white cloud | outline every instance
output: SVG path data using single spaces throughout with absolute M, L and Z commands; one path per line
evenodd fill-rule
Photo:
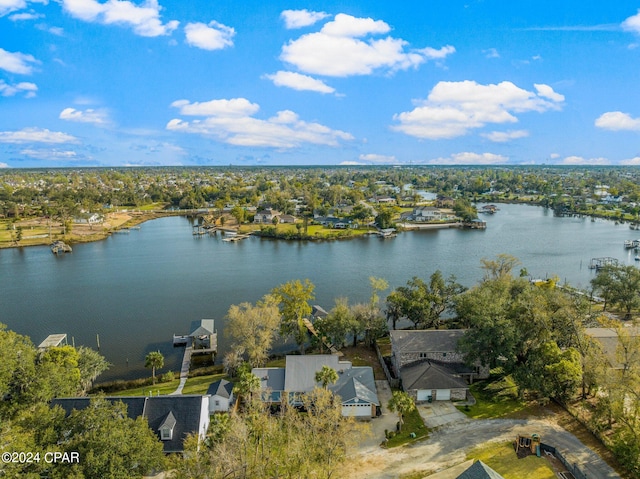
M 490 153 L 484 153 L 480 154 L 471 152 L 462 152 L 460 153 L 453 154 L 449 157 L 443 157 L 431 160 L 428 162 L 429 164 L 448 165 L 484 165 L 503 164 L 508 162 L 509 158 L 504 156 Z
M 7 84 L 4 80 L 0 80 L 0 95 L 7 97 L 15 95 L 19 93 L 24 93 L 26 98 L 32 98 L 36 96 L 36 92 L 38 88 L 36 84 L 29 82 L 21 82 L 17 84 Z
M 26 0 L 0 0 L 0 16 L 3 16 L 13 11 L 21 9 L 26 8 Z
M 117 24 L 132 27 L 135 33 L 141 36 L 152 37 L 171 34 L 177 27 L 180 22 L 170 21 L 163 25 L 160 19 L 160 7 L 157 0 L 146 0 L 140 7 L 129 1 L 115 0 L 109 0 L 105 3 L 101 3 L 95 0 L 62 0 L 63 7 L 72 17 L 89 22 L 96 22 L 108 25 Z
M 33 12 L 26 12 L 22 13 L 17 13 L 9 16 L 8 19 L 15 22 L 18 21 L 22 21 L 33 20 L 41 18 L 45 17 L 44 16 L 43 14 L 37 14 Z M 2 2 L 2 1 L 3 0 L 0 0 L 0 6 Z
M 366 164 L 367 163 L 352 161 L 343 161 L 338 164 L 341 166 L 365 166 Z
M 559 101 L 563 96 L 555 93 L 552 88 L 545 85 L 537 85 L 536 89 L 545 93 L 543 95 L 522 89 L 510 82 L 502 82 L 498 84 L 482 85 L 469 80 L 458 82 L 439 82 L 431 91 L 425 101 L 418 102 L 418 106 L 414 110 L 397 114 L 392 118 L 400 123 L 391 127 L 393 129 L 418 138 L 435 139 L 453 138 L 467 134 L 471 129 L 480 128 L 488 124 L 516 123 L 519 119 L 513 114 L 532 111 L 542 112 L 552 109 L 560 109 Z
M 1 162 L 0 163 L 0 168 L 9 168 L 9 165 L 7 163 Z
M 105 127 L 111 125 L 107 112 L 103 110 L 86 109 L 84 111 L 73 108 L 65 108 L 59 115 L 60 119 L 69 121 L 94 124 L 95 125 Z
M 552 159 L 555 159 L 560 158 L 561 155 L 557 153 L 552 153 L 548 156 Z
M 392 155 L 368 154 L 361 154 L 358 159 L 363 162 L 379 164 L 394 164 L 398 163 L 396 157 Z
M 31 55 L 18 52 L 9 52 L 1 48 L 0 49 L 0 69 L 7 71 L 11 73 L 28 75 L 32 73 L 34 64 L 38 64 L 41 63 Z
M 264 77 L 271 80 L 276 86 L 281 86 L 290 88 L 301 91 L 313 91 L 323 93 L 334 93 L 335 89 L 329 86 L 322 81 L 309 76 L 293 72 L 283 71 L 278 71 L 276 74 L 266 75 Z
M 336 146 L 342 141 L 353 140 L 352 134 L 337 130 L 333 130 L 318 123 L 310 123 L 300 120 L 297 114 L 288 110 L 280 111 L 274 116 L 265 120 L 253 117 L 259 111 L 259 106 L 243 98 L 227 100 L 216 100 L 200 103 L 191 103 L 186 100 L 175 101 L 172 106 L 178 108 L 183 115 L 206 116 L 201 120 L 185 121 L 181 119 L 172 119 L 166 126 L 167 130 L 197 134 L 216 139 L 225 143 L 240 146 L 287 148 L 293 148 L 308 144 Z
M 534 87 L 540 97 L 546 98 L 555 102 L 563 102 L 565 99 L 564 95 L 562 95 L 554 91 L 550 86 L 543 84 L 534 84 Z
M 640 118 L 632 118 L 630 114 L 617 111 L 607 112 L 603 114 L 595 120 L 595 126 L 599 128 L 616 131 L 620 131 L 624 130 L 629 131 L 640 131 Z
M 281 13 L 281 18 L 284 20 L 286 29 L 295 29 L 309 26 L 329 16 L 326 12 L 321 12 L 309 11 L 305 9 L 301 10 L 286 10 Z
M 77 142 L 77 138 L 62 132 L 56 132 L 45 129 L 31 127 L 20 130 L 10 131 L 0 131 L 0 143 L 11 143 L 15 144 L 28 143 L 46 143 L 57 144 Z
M 383 21 L 376 21 L 370 18 L 359 18 L 344 14 L 339 14 L 331 21 L 326 23 L 320 31 L 303 35 L 283 46 L 280 58 L 284 62 L 293 65 L 302 72 L 327 76 L 341 77 L 371 74 L 374 70 L 383 69 L 389 71 L 402 70 L 417 66 L 430 59 L 442 59 L 456 50 L 452 47 L 446 46 L 438 50 L 431 48 L 406 51 L 407 41 L 389 36 L 382 39 L 360 38 L 389 33 L 391 27 Z
M 209 24 L 199 23 L 188 23 L 185 27 L 186 40 L 189 45 L 207 50 L 218 50 L 233 46 L 233 38 L 237 32 L 232 28 L 212 20 Z
M 72 150 L 43 149 L 25 149 L 20 151 L 20 154 L 27 156 L 31 158 L 43 160 L 75 160 L 78 156 L 76 152 Z
M 640 157 L 636 157 L 629 159 L 625 160 L 621 160 L 619 163 L 622 165 L 624 165 L 635 166 L 640 165 Z
M 496 48 L 491 48 L 487 49 L 482 51 L 486 58 L 499 58 L 500 56 Z
M 609 165 L 612 163 L 609 159 L 601 157 L 587 159 L 579 156 L 569 156 L 562 160 L 561 164 L 566 165 Z
M 525 137 L 529 136 L 529 132 L 525 130 L 512 130 L 510 131 L 494 131 L 489 133 L 485 133 L 481 135 L 491 141 L 500 143 L 507 142 L 511 140 Z
M 628 18 L 623 21 L 621 25 L 624 30 L 634 32 L 632 33 L 640 34 L 640 8 L 637 14 Z

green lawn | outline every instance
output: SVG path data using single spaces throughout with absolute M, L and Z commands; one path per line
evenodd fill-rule
M 517 398 L 515 385 L 509 378 L 502 378 L 500 379 L 477 382 L 470 387 L 472 393 L 476 400 L 476 404 L 468 407 L 459 406 L 458 408 L 469 417 L 477 419 L 497 418 L 520 411 L 528 406 L 527 402 Z
M 177 379 L 172 381 L 164 383 L 158 383 L 154 386 L 148 385 L 115 392 L 108 394 L 115 396 L 141 396 L 153 394 L 154 395 L 164 395 L 169 394 L 176 390 L 180 381 Z M 226 377 L 226 374 L 214 374 L 212 375 L 197 376 L 192 378 L 188 378 L 183 390 L 183 394 L 205 394 L 210 384 L 215 381 Z
M 428 429 L 425 425 L 416 407 L 412 412 L 405 415 L 402 430 L 393 437 L 387 440 L 386 445 L 387 448 L 399 447 L 428 437 Z M 411 437 L 411 433 L 415 433 L 415 437 Z
M 518 459 L 511 442 L 495 443 L 484 444 L 475 448 L 467 454 L 467 459 L 475 459 L 480 460 L 492 468 L 506 479 L 520 479 L 525 478 L 548 479 L 555 479 L 556 475 L 546 459 L 543 457 L 539 458 L 532 455 L 526 457 L 522 459 Z

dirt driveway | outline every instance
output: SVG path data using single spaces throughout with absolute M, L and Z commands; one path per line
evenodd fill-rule
M 442 470 L 462 462 L 466 459 L 467 452 L 477 446 L 488 442 L 511 441 L 519 434 L 540 434 L 544 443 L 554 446 L 563 453 L 568 460 L 579 465 L 590 479 L 611 479 L 621 477 L 596 454 L 580 442 L 577 438 L 549 420 L 541 419 L 516 420 L 511 419 L 494 419 L 490 420 L 465 420 L 442 426 L 431 434 L 429 439 L 408 447 L 387 450 L 380 448 L 360 450 L 349 463 L 346 476 L 355 479 L 393 479 L 409 473 L 422 471 L 426 474 Z

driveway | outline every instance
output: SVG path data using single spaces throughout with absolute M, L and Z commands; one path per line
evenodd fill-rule
M 435 401 L 431 403 L 418 404 L 416 406 L 426 426 L 431 429 L 437 428 L 444 425 L 464 421 L 471 421 L 449 401 Z
M 557 448 L 572 463 L 576 463 L 590 479 L 617 479 L 621 477 L 595 453 L 580 442 L 577 438 L 554 423 L 552 419 L 548 420 L 533 419 L 527 420 L 493 419 L 491 420 L 464 420 L 442 425 L 425 440 L 411 446 L 386 450 L 379 448 L 358 451 L 348 465 L 346 472 L 349 477 L 356 479 L 394 479 L 406 474 L 422 471 L 426 474 L 442 470 L 465 461 L 467 453 L 476 446 L 491 442 L 513 441 L 518 434 L 540 433 L 543 442 Z
M 380 449 L 380 444 L 385 440 L 385 430 L 394 431 L 396 427 L 396 423 L 398 419 L 397 414 L 388 410 L 387 405 L 392 395 L 390 387 L 387 380 L 375 380 L 376 385 L 379 402 L 380 402 L 382 415 L 376 418 L 372 419 L 369 423 L 371 431 L 369 436 L 358 442 L 357 448 L 362 455 Z

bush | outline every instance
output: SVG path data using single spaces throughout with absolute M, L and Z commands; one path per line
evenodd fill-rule
M 175 379 L 175 375 L 172 371 L 168 371 L 161 376 L 160 381 L 162 383 L 170 382 L 174 380 Z

